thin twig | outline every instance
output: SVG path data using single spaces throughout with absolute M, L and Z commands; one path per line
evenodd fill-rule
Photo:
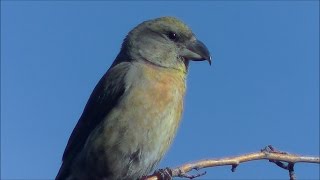
M 289 163 L 288 166 L 290 180 L 296 180 L 296 177 L 294 171 L 294 163 Z
M 211 159 L 198 161 L 191 163 L 187 163 L 175 168 L 171 168 L 172 177 L 190 177 L 194 178 L 205 174 L 205 173 L 193 176 L 186 174 L 193 170 L 197 170 L 210 167 L 221 166 L 232 165 L 232 171 L 234 172 L 239 164 L 245 162 L 257 160 L 268 160 L 276 164 L 280 167 L 289 171 L 290 180 L 296 180 L 296 177 L 294 173 L 294 164 L 303 162 L 306 163 L 315 163 L 320 164 L 320 158 L 312 156 L 305 156 L 287 153 L 288 152 L 283 152 L 276 150 L 270 145 L 265 148 L 260 151 L 262 152 L 257 152 L 238 156 L 230 157 L 215 159 Z M 148 180 L 161 180 L 155 175 L 151 175 L 146 178 Z M 283 164 L 283 162 L 289 163 L 287 165 Z

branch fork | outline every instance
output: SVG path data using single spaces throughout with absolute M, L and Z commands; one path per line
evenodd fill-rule
M 296 180 L 296 176 L 294 172 L 294 167 L 295 163 L 302 163 L 300 162 L 309 163 L 313 163 L 320 164 L 320 158 L 312 156 L 303 156 L 277 150 L 273 146 L 269 145 L 262 149 L 258 152 L 231 157 L 222 158 L 218 159 L 211 159 L 199 161 L 191 163 L 187 163 L 175 168 L 167 168 L 163 170 L 170 173 L 165 173 L 167 172 L 162 173 L 162 170 L 157 171 L 153 174 L 143 178 L 145 180 L 169 180 L 173 177 L 181 177 L 185 178 L 192 179 L 202 176 L 206 174 L 206 172 L 200 173 L 193 175 L 187 173 L 195 169 L 197 171 L 204 168 L 219 166 L 231 165 L 231 171 L 235 172 L 236 169 L 241 163 L 256 160 L 268 160 L 283 169 L 288 170 L 290 180 Z M 160 174 L 165 174 L 164 176 Z

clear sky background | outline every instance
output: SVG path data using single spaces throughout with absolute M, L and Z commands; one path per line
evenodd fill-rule
M 173 145 L 159 167 L 172 167 L 195 160 L 237 155 L 257 151 L 269 144 L 285 151 L 301 154 L 319 156 L 319 1 L 240 1 L 211 1 L 115 2 L 61 1 L 48 2 L 1 1 L 1 179 L 54 179 L 61 163 L 61 158 L 68 139 L 95 85 L 111 64 L 119 51 L 123 39 L 129 30 L 141 22 L 152 18 L 169 15 L 178 17 L 191 27 L 198 38 L 206 44 L 214 58 L 212 67 L 205 62 L 191 62 L 188 78 L 188 85 L 183 120 Z M 230 172 L 231 167 L 221 167 L 208 169 L 203 179 L 288 179 L 288 172 L 266 161 L 256 161 L 240 165 L 235 173 Z M 296 172 L 298 179 L 319 179 L 319 164 L 296 164 Z

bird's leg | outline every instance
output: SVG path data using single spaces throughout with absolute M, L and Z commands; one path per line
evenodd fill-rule
M 157 176 L 159 180 L 172 180 L 172 171 L 171 169 L 167 167 L 168 168 L 163 169 L 159 169 L 154 172 L 154 176 L 155 175 Z

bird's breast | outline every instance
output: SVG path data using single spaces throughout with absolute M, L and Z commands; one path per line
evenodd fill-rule
M 122 151 L 129 151 L 125 144 L 132 144 L 130 151 L 134 152 L 138 149 L 140 149 L 142 153 L 140 157 L 147 157 L 146 161 L 154 159 L 160 159 L 165 153 L 172 141 L 174 137 L 181 118 L 183 107 L 183 100 L 185 93 L 185 73 L 175 70 L 158 67 L 148 64 L 140 64 L 142 63 L 134 65 L 136 66 L 127 74 L 130 84 L 126 90 L 125 94 L 117 108 L 112 114 L 114 120 L 113 123 L 113 127 L 119 127 L 118 136 L 113 138 L 122 141 L 118 143 L 124 144 Z M 108 130 L 112 131 L 110 124 Z
M 117 106 L 109 114 L 104 121 L 100 136 L 97 144 L 102 144 L 108 157 L 108 161 L 114 162 L 113 166 L 117 167 L 126 166 L 124 170 L 127 174 L 147 174 L 155 167 L 169 147 L 175 135 L 181 118 L 183 107 L 183 100 L 185 92 L 185 74 L 179 71 L 156 67 L 148 64 L 136 64 L 127 74 L 128 85 L 123 96 Z
M 139 64 L 137 68 L 136 76 L 131 85 L 129 91 L 127 98 L 127 103 L 124 104 L 125 112 L 129 118 L 125 118 L 128 130 L 127 131 L 128 135 L 123 137 L 129 142 L 136 142 L 136 146 L 141 149 L 142 152 L 141 156 L 147 164 L 148 163 L 154 161 L 159 161 L 169 147 L 175 135 L 180 122 L 183 108 L 183 101 L 185 93 L 185 74 L 176 70 L 169 69 L 158 67 L 148 64 Z M 128 134 L 136 134 L 133 136 Z
M 173 135 L 179 124 L 183 108 L 183 100 L 185 92 L 185 74 L 178 71 L 159 67 L 148 64 L 139 64 L 136 71 L 137 71 L 134 75 L 136 76 L 128 90 L 128 94 L 126 98 L 126 103 L 122 104 L 127 114 L 131 117 L 128 121 L 128 126 L 133 129 L 143 132 L 147 141 L 155 140 L 159 139 L 158 143 L 170 143 Z

